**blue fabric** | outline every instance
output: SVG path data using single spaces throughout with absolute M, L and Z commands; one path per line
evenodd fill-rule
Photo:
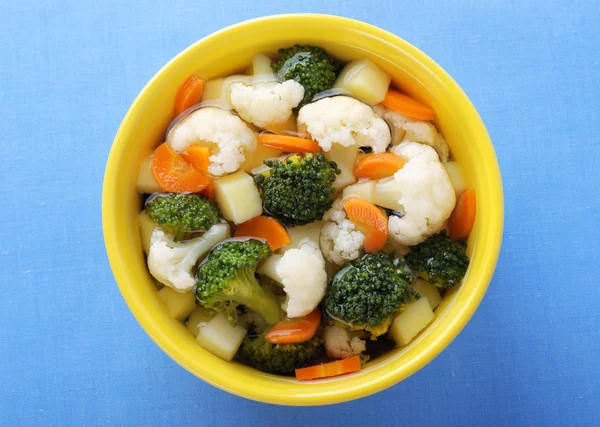
M 337 426 L 457 425 L 526 426 L 600 425 L 600 339 L 599 210 L 600 104 L 600 9 L 595 1 L 441 0 L 402 2 L 391 0 L 299 0 L 293 5 L 272 0 L 219 2 L 202 0 L 145 1 L 5 0 L 0 2 L 0 122 L 2 151 L 0 177 L 0 426 L 78 425 Z M 299 11 L 331 13 L 364 20 L 394 32 L 427 52 L 457 80 L 478 108 L 495 144 L 503 175 L 506 200 L 506 223 L 503 247 L 495 277 L 479 309 L 461 335 L 438 358 L 406 381 L 374 396 L 354 402 L 327 407 L 299 408 L 269 406 L 232 396 L 198 380 L 164 355 L 142 331 L 123 301 L 108 266 L 102 239 L 100 214 L 101 186 L 105 162 L 117 127 L 136 94 L 161 66 L 192 42 L 231 23 L 268 14 Z

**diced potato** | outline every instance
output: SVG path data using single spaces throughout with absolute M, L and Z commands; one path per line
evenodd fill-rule
M 147 255 L 149 253 L 151 238 L 153 231 L 158 227 L 146 213 L 142 211 L 138 216 L 142 246 L 143 250 Z
M 166 305 L 169 311 L 174 318 L 180 321 L 182 321 L 189 316 L 196 306 L 195 303 L 195 295 L 191 292 L 180 293 L 176 291 L 168 286 L 164 286 L 158 293 L 160 297 Z
M 398 187 L 393 177 L 389 177 L 380 180 L 375 184 L 373 202 L 376 205 L 396 211 L 401 210 L 402 206 L 398 202 L 401 197 L 401 193 L 398 189 Z
M 251 172 L 255 168 L 259 166 L 264 165 L 264 160 L 281 156 L 283 152 L 280 150 L 262 145 L 257 143 L 256 145 L 256 149 L 254 153 L 246 153 L 245 159 L 240 167 L 242 171 Z
M 454 188 L 457 196 L 460 196 L 467 188 L 458 164 L 455 160 L 444 163 L 444 164 Z
M 437 288 L 428 282 L 424 280 L 419 278 L 415 282 L 413 289 L 423 297 L 427 299 L 429 303 L 432 310 L 433 310 L 442 302 L 442 298 Z
M 262 214 L 262 201 L 258 190 L 255 185 L 252 177 L 243 171 L 214 180 L 214 185 L 215 197 L 224 218 L 237 224 L 240 224 Z
M 284 135 L 288 135 L 295 136 L 297 132 L 297 121 L 296 117 L 293 113 L 286 122 L 281 123 L 268 125 L 267 124 L 266 129 L 276 134 Z
M 426 298 L 422 298 L 411 304 L 395 318 L 390 329 L 390 335 L 400 347 L 406 345 L 422 330 L 434 319 L 434 314 Z
M 194 336 L 198 335 L 199 328 L 207 323 L 216 315 L 215 311 L 207 309 L 203 307 L 196 307 L 192 312 L 189 317 L 187 321 L 187 328 Z
M 161 192 L 162 190 L 156 181 L 152 173 L 151 168 L 152 157 L 153 153 L 151 153 L 145 158 L 144 158 L 140 165 L 137 178 L 136 187 L 139 192 L 151 194 L 157 192 Z
M 316 221 L 307 225 L 292 227 L 287 229 L 288 234 L 291 240 L 289 244 L 280 249 L 282 253 L 290 249 L 294 249 L 299 247 L 301 242 L 308 239 L 319 245 L 322 222 L 320 221 Z
M 342 194 L 342 196 L 344 199 L 352 197 L 358 197 L 363 199 L 371 203 L 374 203 L 374 199 L 375 187 L 376 181 L 372 180 L 368 180 L 364 181 L 360 181 L 345 188 Z
M 232 326 L 223 312 L 221 312 L 199 329 L 198 334 L 196 338 L 198 343 L 206 349 L 217 356 L 227 361 L 231 361 L 235 355 L 248 331 L 240 325 Z
M 281 259 L 283 255 L 275 254 L 267 259 L 258 269 L 259 274 L 268 276 L 270 278 L 282 284 L 282 279 L 276 270 L 277 265 Z
M 252 61 L 253 79 L 253 84 L 269 82 L 276 82 L 277 80 L 275 76 L 271 67 L 271 59 L 264 54 L 260 53 L 254 56 Z
M 347 90 L 355 97 L 361 101 L 371 105 L 377 104 L 383 101 L 390 85 L 391 76 L 384 71 L 371 61 L 367 59 L 361 59 L 350 62 L 346 65 L 335 82 L 334 87 Z
M 252 83 L 252 76 L 240 75 L 235 75 L 225 78 L 219 78 L 207 81 L 204 86 L 201 102 L 210 102 L 225 109 L 231 109 L 231 105 L 229 99 L 229 89 L 230 85 L 236 82 L 240 82 L 249 85 Z
M 339 144 L 333 144 L 331 150 L 325 156 L 330 160 L 336 162 L 337 166 L 341 171 L 341 174 L 337 176 L 333 186 L 337 191 L 341 190 L 345 187 L 356 182 L 356 178 L 354 175 L 354 170 L 358 156 L 359 149 L 355 146 L 345 147 Z

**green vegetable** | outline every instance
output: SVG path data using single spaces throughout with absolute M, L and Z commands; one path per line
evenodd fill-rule
M 469 264 L 469 260 L 466 254 L 466 244 L 462 239 L 455 243 L 447 234 L 445 230 L 439 233 L 431 236 L 421 243 L 413 247 L 404 259 L 413 271 L 417 272 L 418 275 L 438 288 L 447 288 L 459 284 L 464 276 Z
M 272 293 L 262 288 L 255 277 L 255 270 L 259 261 L 267 257 L 272 253 L 267 244 L 261 241 L 252 239 L 242 241 L 236 240 L 226 241 L 213 248 L 205 260 L 200 264 L 197 274 L 196 303 L 201 306 L 219 311 L 225 311 L 233 324 L 237 320 L 237 305 L 243 305 L 259 314 L 270 324 L 276 324 L 280 318 L 280 309 L 277 301 Z
M 255 176 L 254 180 L 261 193 L 264 211 L 289 227 L 304 225 L 321 219 L 326 211 L 332 206 L 333 183 L 340 172 L 335 163 L 327 160 L 321 152 L 317 154 L 293 155 L 282 161 L 276 160 L 268 160 L 264 162 L 271 169 L 260 175 Z
M 410 303 L 419 298 L 418 294 L 412 289 L 411 285 L 415 277 L 403 261 L 396 259 L 390 254 L 378 252 L 371 254 L 367 254 L 360 258 L 349 263 L 336 274 L 331 283 L 324 301 L 324 307 L 329 316 L 341 326 L 348 327 L 353 330 L 367 330 L 374 336 L 379 336 L 386 332 L 395 314 L 402 310 Z
M 294 344 L 273 344 L 266 341 L 263 334 L 259 335 L 250 335 L 245 338 L 242 344 L 238 354 L 242 359 L 252 366 L 262 371 L 275 374 L 286 375 L 293 375 L 295 369 L 310 365 L 313 361 L 324 353 L 323 340 L 315 336 L 310 340 L 305 342 Z
M 299 106 L 300 107 L 305 104 L 310 102 L 316 94 L 333 87 L 339 67 L 333 59 L 326 51 L 321 48 L 307 45 L 296 45 L 290 48 L 278 49 L 279 59 L 272 63 L 272 68 L 280 81 L 292 79 L 296 80 L 304 87 L 305 91 L 304 97 Z
M 162 196 L 156 197 L 146 204 L 144 211 L 152 220 L 155 223 L 161 227 L 165 233 L 173 234 L 176 240 L 181 240 L 189 236 L 189 233 L 206 231 L 221 220 L 221 216 L 217 207 L 209 200 L 201 196 L 190 194 L 170 194 Z

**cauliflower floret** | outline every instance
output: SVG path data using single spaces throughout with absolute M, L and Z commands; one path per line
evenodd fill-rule
M 362 352 L 366 351 L 366 342 L 354 333 L 342 328 L 334 326 L 325 327 L 324 336 L 326 351 L 329 356 L 336 358 L 347 358 L 353 356 L 358 355 Z
M 277 274 L 281 279 L 281 283 L 287 296 L 282 308 L 286 311 L 288 317 L 292 318 L 307 315 L 315 309 L 325 294 L 327 283 L 327 276 L 325 268 L 325 262 L 317 244 L 307 239 L 299 248 L 286 251 L 281 258 L 276 267 Z
M 304 87 L 294 80 L 288 80 L 282 83 L 272 82 L 256 84 L 249 86 L 242 83 L 235 83 L 230 86 L 230 99 L 233 107 L 238 113 L 242 119 L 259 127 L 264 128 L 270 125 L 283 123 L 291 116 L 293 108 L 297 107 L 304 96 Z
M 338 143 L 346 147 L 354 145 L 371 147 L 374 153 L 381 153 L 386 151 L 391 139 L 390 130 L 386 122 L 374 112 L 370 106 L 350 97 L 344 96 L 337 96 L 322 99 L 304 106 L 300 110 L 298 116 L 298 130 L 308 132 L 313 139 L 317 141 L 324 151 L 330 151 L 333 143 Z
M 329 261 L 338 265 L 342 265 L 347 262 L 358 258 L 361 254 L 365 237 L 363 233 L 357 230 L 354 223 L 348 219 L 344 210 L 342 199 L 337 199 L 332 206 L 324 215 L 320 238 L 320 243 L 321 249 L 324 255 Z
M 401 216 L 391 216 L 388 222 L 388 230 L 391 237 L 398 243 L 411 246 L 422 242 L 426 237 L 439 231 L 451 214 L 456 202 L 454 189 L 447 172 L 434 149 L 426 145 L 413 142 L 404 142 L 392 148 L 393 153 L 403 158 L 406 162 L 403 168 L 393 175 L 393 192 L 396 196 L 400 209 Z M 379 182 L 374 191 L 378 191 Z
M 434 125 L 428 121 L 419 121 L 379 105 L 373 107 L 374 111 L 387 121 L 394 130 L 392 143 L 396 145 L 406 141 L 422 143 L 433 147 L 437 152 L 442 162 L 447 162 L 449 157 L 449 147 L 442 134 L 438 132 Z
M 253 153 L 256 148 L 256 135 L 238 116 L 229 111 L 214 107 L 206 107 L 194 111 L 171 129 L 167 136 L 167 142 L 178 153 L 184 152 L 187 146 L 195 144 L 207 145 L 211 150 L 209 173 L 215 176 L 220 176 L 237 171 L 244 160 L 247 152 Z
M 150 247 L 147 260 L 150 273 L 160 282 L 180 292 L 186 292 L 190 290 L 196 285 L 196 281 L 191 272 L 198 259 L 209 251 L 215 245 L 229 236 L 229 225 L 221 223 L 213 226 L 199 238 L 194 239 L 184 242 L 175 242 L 172 237 L 164 233 L 159 227 L 152 232 L 150 243 Z

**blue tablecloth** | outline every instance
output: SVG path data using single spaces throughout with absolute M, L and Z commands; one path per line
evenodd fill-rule
M 503 426 L 600 425 L 600 336 L 599 213 L 600 101 L 600 7 L 595 1 L 445 1 L 343 0 L 335 1 L 299 0 L 296 4 L 274 1 L 141 1 L 7 0 L 0 2 L 0 129 L 2 142 L 0 176 L 0 426 L 97 425 L 315 426 L 480 425 Z M 343 15 L 373 23 L 397 34 L 424 50 L 453 76 L 475 103 L 495 144 L 504 180 L 506 219 L 503 247 L 494 279 L 476 315 L 460 335 L 438 358 L 406 381 L 372 397 L 336 406 L 308 408 L 275 407 L 232 396 L 198 380 L 162 353 L 138 325 L 120 295 L 109 268 L 102 239 L 100 212 L 102 175 L 112 139 L 124 114 L 137 93 L 159 68 L 182 49 L 207 34 L 238 21 L 274 13 L 310 11 Z

